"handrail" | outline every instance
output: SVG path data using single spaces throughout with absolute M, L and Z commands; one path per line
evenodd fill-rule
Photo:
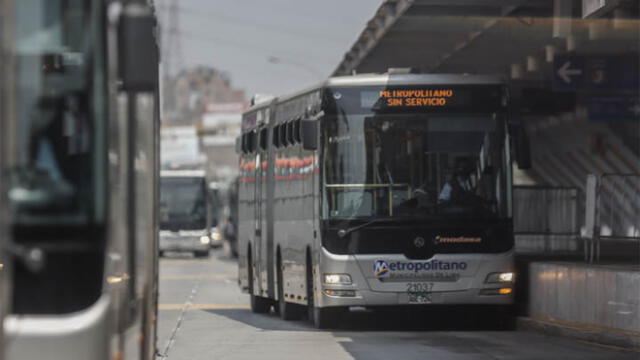
M 402 188 L 406 187 L 408 192 L 410 192 L 411 188 L 410 184 L 399 184 L 388 183 L 384 184 L 325 184 L 325 187 L 332 189 L 388 189 L 388 195 L 387 193 L 388 203 L 388 215 L 393 217 L 393 188 Z

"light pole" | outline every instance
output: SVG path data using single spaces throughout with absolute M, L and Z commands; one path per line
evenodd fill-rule
M 267 59 L 268 62 L 274 64 L 281 64 L 294 66 L 304 70 L 313 75 L 318 81 L 323 80 L 325 76 L 321 72 L 309 65 L 304 63 L 278 57 L 274 56 L 268 56 Z

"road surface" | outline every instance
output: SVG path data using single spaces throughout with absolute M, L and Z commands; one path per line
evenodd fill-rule
M 210 259 L 194 259 L 187 255 L 176 254 L 160 260 L 160 291 L 158 347 L 160 354 L 159 359 L 182 360 L 238 359 L 284 360 L 293 359 L 373 359 L 387 360 L 404 359 L 595 359 L 640 359 L 640 353 L 531 332 L 517 331 L 500 331 L 485 329 L 479 324 L 465 324 L 465 319 L 454 314 L 438 319 L 419 313 L 355 311 L 343 321 L 339 330 L 327 331 L 316 330 L 306 321 L 284 322 L 275 315 L 253 314 L 248 308 L 248 295 L 241 293 L 237 285 L 237 267 L 235 262 L 224 255 L 222 251 L 212 251 Z

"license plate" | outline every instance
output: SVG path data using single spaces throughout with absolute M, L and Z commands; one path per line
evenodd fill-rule
M 406 287 L 408 298 L 409 303 L 414 304 L 427 304 L 431 303 L 432 299 L 432 291 L 434 284 L 425 282 L 412 282 L 406 284 Z
M 408 293 L 408 299 L 410 304 L 430 304 L 432 301 L 432 293 Z

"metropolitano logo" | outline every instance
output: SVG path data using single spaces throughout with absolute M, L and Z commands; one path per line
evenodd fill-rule
M 379 278 L 383 278 L 389 275 L 389 271 L 390 271 L 388 263 L 384 260 L 377 260 L 374 264 L 374 275 Z

